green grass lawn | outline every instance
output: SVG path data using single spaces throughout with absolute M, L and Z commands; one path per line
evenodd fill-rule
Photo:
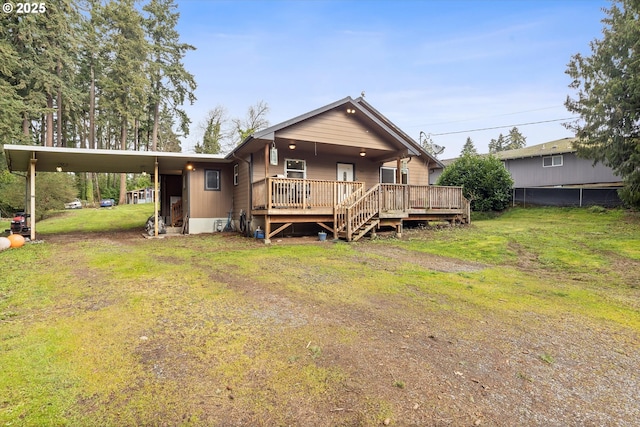
M 576 382 L 599 377 L 598 370 L 581 372 L 609 360 L 613 367 L 623 363 L 591 354 L 609 350 L 617 358 L 640 350 L 640 217 L 627 211 L 547 208 L 511 210 L 498 217 L 474 222 L 472 226 L 406 232 L 403 239 L 385 239 L 369 242 L 264 245 L 255 240 L 227 234 L 188 236 L 160 239 L 91 237 L 93 232 L 141 228 L 152 211 L 150 204 L 64 212 L 38 224 L 43 242 L 1 252 L 0 313 L 0 425 L 379 425 L 383 423 L 436 425 L 439 419 L 470 426 L 482 413 L 489 425 L 528 421 L 521 409 L 529 404 L 516 394 L 491 408 L 489 398 L 454 385 L 467 368 L 476 372 L 471 385 L 492 381 L 518 384 L 511 393 L 537 393 L 541 398 L 564 377 L 563 365 L 578 373 L 558 395 L 571 394 Z M 414 260 L 432 254 L 478 267 L 463 271 L 439 271 L 423 267 Z M 598 396 L 595 403 L 605 419 L 616 424 L 615 407 Z M 56 244 L 48 241 L 55 233 L 88 233 Z M 405 259 L 381 256 L 387 248 L 413 255 Z M 582 332 L 586 338 L 597 332 L 603 344 L 580 344 Z M 481 368 L 498 360 L 510 362 L 502 370 Z M 548 407 L 573 403 L 563 400 L 546 402 Z M 446 404 L 452 395 L 467 402 Z M 516 361 L 530 352 L 532 357 L 516 366 Z M 614 386 L 610 396 L 627 394 Z M 420 370 L 411 371 L 414 361 L 421 360 Z M 630 371 L 627 384 L 638 378 Z M 430 395 L 441 386 L 442 395 Z

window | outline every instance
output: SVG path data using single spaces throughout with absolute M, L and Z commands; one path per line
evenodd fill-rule
M 285 159 L 285 177 L 290 178 L 297 178 L 302 179 L 306 178 L 306 161 L 302 160 L 292 159 Z
M 233 180 L 234 186 L 237 186 L 239 181 L 239 165 L 237 164 L 235 164 L 233 170 Z
M 220 170 L 205 170 L 205 190 L 212 191 L 220 191 Z
M 396 184 L 396 178 L 397 168 L 387 167 L 380 167 L 380 183 L 392 184 Z M 402 174 L 402 184 L 408 184 L 408 171 Z
M 563 166 L 563 156 L 561 155 L 557 155 L 553 156 L 549 156 L 543 157 L 543 167 L 550 167 Z
M 396 168 L 382 167 L 381 166 L 380 173 L 380 183 L 395 184 L 396 182 Z

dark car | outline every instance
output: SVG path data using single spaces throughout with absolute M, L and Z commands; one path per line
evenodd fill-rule
M 115 206 L 115 200 L 113 199 L 102 199 L 100 202 L 100 207 L 111 207 Z

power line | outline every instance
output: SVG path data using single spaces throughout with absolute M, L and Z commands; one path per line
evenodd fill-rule
M 561 105 L 555 105 L 557 106 L 546 107 L 534 109 L 520 111 L 508 113 L 479 117 L 451 121 L 445 122 L 432 123 L 420 126 L 412 126 L 415 127 L 423 127 L 436 126 L 448 124 L 460 123 L 465 122 L 482 120 L 490 118 L 501 117 L 521 114 L 546 110 L 560 108 L 565 108 Z
M 575 119 L 579 117 L 568 117 L 570 118 L 565 118 L 549 120 L 532 122 L 500 126 L 474 129 L 459 131 L 440 133 L 434 133 L 429 135 L 436 136 L 451 135 L 456 134 L 476 132 L 480 131 L 500 129 L 514 127 L 531 125 L 538 124 L 569 120 Z

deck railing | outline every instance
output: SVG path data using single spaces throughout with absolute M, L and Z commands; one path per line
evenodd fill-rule
M 470 215 L 469 203 L 462 194 L 462 187 L 433 186 L 427 185 L 377 184 L 365 192 L 364 183 L 306 179 L 282 178 L 271 177 L 253 182 L 253 209 L 280 209 L 282 213 L 292 214 L 285 209 L 306 209 L 321 208 L 333 211 L 335 233 L 345 232 L 348 241 L 373 218 L 382 214 L 387 218 L 405 218 L 412 214 L 418 214 L 422 211 L 429 213 L 440 211 L 448 216 L 452 213 L 466 215 L 467 221 Z
M 380 212 L 406 212 L 409 207 L 409 201 L 408 192 L 409 186 L 400 184 L 380 184 Z
M 253 209 L 290 209 L 333 208 L 344 200 L 360 195 L 365 184 L 361 182 L 347 182 L 323 180 L 268 177 L 253 183 Z
M 409 207 L 412 209 L 464 209 L 466 200 L 462 193 L 462 187 L 436 186 L 415 186 L 413 185 L 409 187 Z
M 344 213 L 344 217 L 339 217 L 339 222 L 335 223 L 338 225 L 342 224 L 342 227 L 337 227 L 337 232 L 345 231 L 347 240 L 351 241 L 354 233 L 365 224 L 380 212 L 381 184 L 377 184 L 361 196 L 349 204 L 343 203 L 340 211 Z

